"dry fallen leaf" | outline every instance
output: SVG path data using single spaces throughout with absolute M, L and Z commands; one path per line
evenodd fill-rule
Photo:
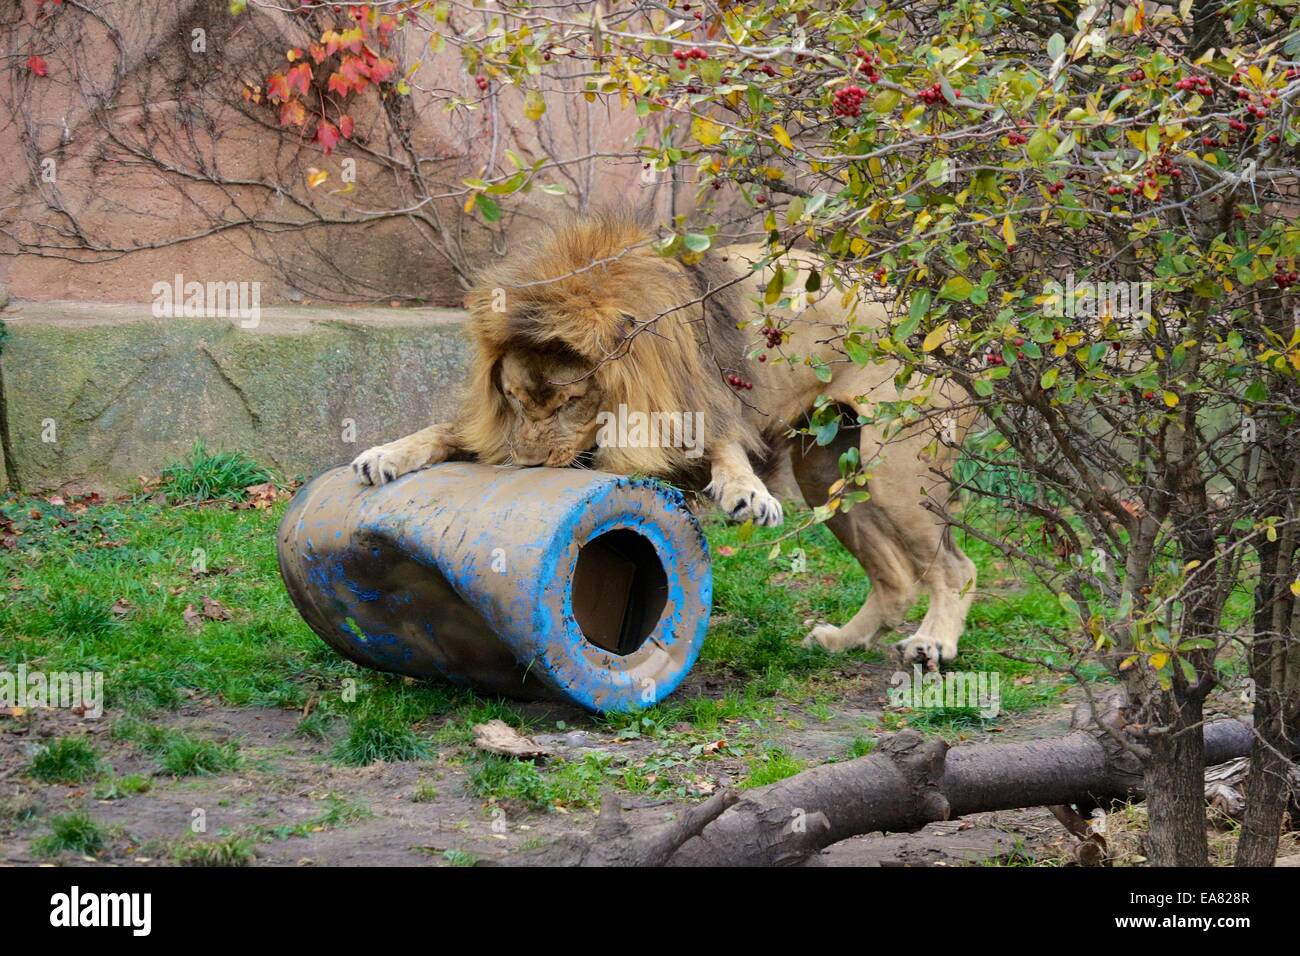
M 183 612 L 183 618 L 187 626 L 192 630 L 199 630 L 202 626 L 202 615 L 194 608 L 192 604 L 187 604 Z
M 528 759 L 547 755 L 548 751 L 535 741 L 521 734 L 501 720 L 497 719 L 473 727 L 475 746 L 485 751 L 502 755 Z
M 119 598 L 112 607 L 111 611 L 114 615 L 123 616 L 127 615 L 135 610 L 135 606 L 130 602 L 125 599 Z
M 280 498 L 280 491 L 272 481 L 249 486 L 244 489 L 246 496 L 246 502 L 247 506 L 257 510 L 269 509 Z
M 232 616 L 230 611 L 220 603 L 206 596 L 202 598 L 203 608 L 203 617 L 216 621 L 226 621 L 231 620 Z

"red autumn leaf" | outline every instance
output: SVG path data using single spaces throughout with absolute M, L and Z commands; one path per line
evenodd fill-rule
M 315 139 L 326 156 L 330 155 L 340 139 L 338 128 L 327 121 L 321 120 L 317 127 Z
M 291 95 L 287 79 L 283 74 L 275 73 L 268 77 L 267 84 L 267 91 L 268 97 L 271 102 L 278 102 L 290 99 Z
M 47 63 L 40 55 L 32 54 L 27 60 L 27 68 L 38 76 L 43 77 L 47 76 Z
M 347 139 L 351 139 L 354 129 L 354 122 L 352 118 L 349 114 L 345 114 L 340 117 L 339 126 L 339 130 L 343 138 Z
M 340 71 L 349 84 L 355 87 L 358 91 L 364 88 L 366 79 L 370 74 L 370 68 L 363 58 L 349 55 L 344 57 L 340 66 Z
M 312 71 L 310 66 L 304 62 L 296 65 L 288 71 L 287 80 L 289 88 L 297 92 L 301 95 L 306 95 L 309 89 L 312 78 Z
M 350 88 L 349 81 L 341 72 L 336 71 L 331 74 L 327 83 L 327 89 L 329 92 L 336 93 L 341 96 L 347 96 Z
M 327 58 L 328 54 L 325 48 L 316 42 L 309 43 L 309 53 L 315 63 L 319 65 L 323 60 Z
M 288 126 L 292 125 L 301 126 L 306 122 L 307 114 L 301 101 L 295 99 L 286 101 L 282 106 L 280 117 L 281 126 Z
M 377 83 L 383 82 L 390 78 L 395 72 L 396 66 L 395 62 L 386 58 L 377 58 L 370 66 L 369 75 L 372 82 Z

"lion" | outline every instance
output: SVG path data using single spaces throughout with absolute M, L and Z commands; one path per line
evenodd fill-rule
M 580 217 L 550 229 L 540 240 L 483 272 L 465 299 L 473 356 L 460 416 L 363 452 L 351 464 L 361 482 L 380 485 L 448 458 L 527 467 L 585 466 L 612 473 L 652 476 L 707 495 L 733 520 L 771 527 L 783 523 L 783 507 L 764 482 L 786 454 L 806 502 L 823 505 L 839 475 L 839 456 L 855 443 L 868 474 L 869 500 L 833 514 L 828 527 L 861 564 L 872 585 L 863 607 L 844 625 L 818 624 L 803 640 L 832 652 L 871 647 L 880 632 L 897 627 L 923 593 L 931 600 L 916 632 L 893 645 L 904 664 L 936 668 L 954 659 L 974 592 L 976 567 L 954 542 L 943 513 L 948 494 L 947 472 L 970 420 L 954 411 L 942 441 L 932 425 L 920 424 L 887 435 L 884 428 L 862 424 L 874 402 L 899 399 L 891 368 L 851 364 L 835 346 L 849 322 L 884 322 L 884 307 L 860 303 L 852 316 L 823 297 L 783 323 L 789 333 L 780 354 L 758 348 L 755 295 L 771 274 L 753 267 L 764 258 L 760 247 L 735 246 L 708 251 L 693 265 L 658 254 L 648 229 L 627 215 L 608 213 Z M 614 415 L 632 412 L 672 421 L 687 415 L 701 423 L 699 444 L 602 440 L 602 428 Z M 812 410 L 824 401 L 843 409 L 845 426 L 825 447 L 795 439 Z

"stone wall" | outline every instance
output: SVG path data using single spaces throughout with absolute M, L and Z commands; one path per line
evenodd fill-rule
M 120 492 L 131 488 L 139 475 L 156 476 L 165 464 L 184 455 L 200 439 L 210 448 L 244 452 L 288 476 L 307 476 L 350 459 L 363 448 L 405 434 L 453 414 L 468 355 L 458 311 L 431 309 L 329 309 L 309 307 L 263 309 L 258 326 L 245 330 L 236 319 L 153 319 L 149 307 L 56 302 L 23 304 L 0 314 L 10 333 L 0 358 L 4 475 L 23 492 L 82 491 Z

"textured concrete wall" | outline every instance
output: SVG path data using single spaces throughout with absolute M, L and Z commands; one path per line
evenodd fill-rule
M 461 332 L 461 313 L 443 309 L 264 308 L 257 328 L 243 329 L 237 319 L 153 319 L 148 305 L 55 303 L 17 305 L 0 314 L 10 334 L 0 359 L 8 474 L 23 492 L 130 489 L 137 475 L 156 475 L 165 464 L 185 454 L 199 438 L 211 448 L 242 451 L 290 476 L 307 476 L 349 460 L 367 446 L 405 434 L 453 413 L 469 352 Z

